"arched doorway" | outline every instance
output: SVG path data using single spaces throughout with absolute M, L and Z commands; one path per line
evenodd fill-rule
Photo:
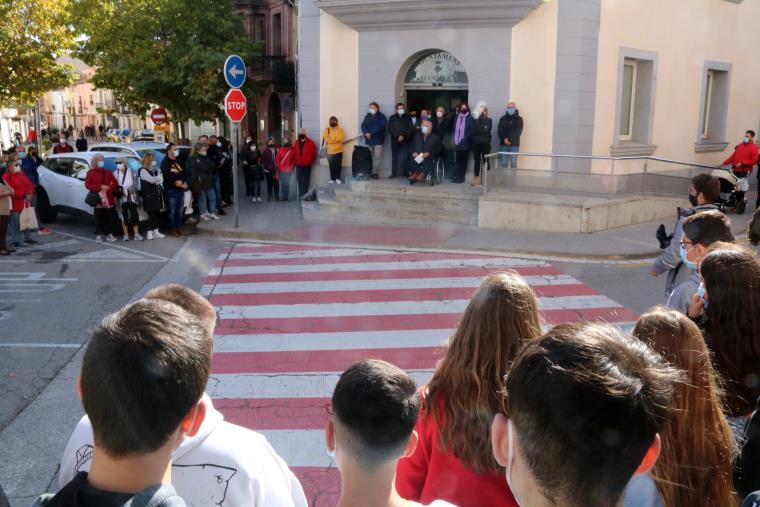
M 268 121 L 269 135 L 274 137 L 280 143 L 282 139 L 282 116 L 280 99 L 277 93 L 271 93 L 268 102 Z
M 403 82 L 403 92 L 409 109 L 435 108 L 441 106 L 452 112 L 458 103 L 468 100 L 468 91 L 469 87 L 467 74 L 461 62 L 449 52 L 438 50 L 429 50 L 412 56 L 402 70 Z

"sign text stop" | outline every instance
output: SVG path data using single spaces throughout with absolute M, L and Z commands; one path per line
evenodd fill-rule
M 238 89 L 230 89 L 225 98 L 225 111 L 228 118 L 233 122 L 241 122 L 247 112 L 246 96 Z

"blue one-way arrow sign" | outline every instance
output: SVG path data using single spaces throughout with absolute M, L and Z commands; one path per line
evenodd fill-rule
M 224 71 L 225 80 L 231 88 L 241 88 L 245 81 L 246 77 L 246 67 L 242 58 L 237 55 L 229 55 L 225 62 Z

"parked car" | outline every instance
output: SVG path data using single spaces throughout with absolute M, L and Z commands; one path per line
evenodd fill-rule
M 155 142 L 155 136 L 153 130 L 145 129 L 147 130 L 141 130 L 137 132 L 134 137 L 134 141 L 137 142 L 141 141 L 146 142 Z
M 58 212 L 93 215 L 93 208 L 84 203 L 88 191 L 84 184 L 87 173 L 91 166 L 92 159 L 99 153 L 91 151 L 48 155 L 38 169 L 40 182 L 38 189 L 38 208 L 42 222 L 51 222 L 55 220 Z M 105 168 L 112 171 L 116 171 L 116 158 L 126 158 L 128 167 L 134 172 L 135 178 L 140 166 L 140 159 L 127 153 L 110 152 L 101 154 L 105 157 Z
M 97 143 L 92 145 L 89 149 L 90 152 L 118 152 L 135 156 L 141 159 L 148 152 L 152 152 L 156 159 L 156 163 L 160 166 L 162 160 L 166 157 L 168 143 L 146 142 L 139 141 L 128 143 Z M 178 146 L 180 151 L 179 160 L 185 160 L 188 158 L 191 151 L 191 146 Z

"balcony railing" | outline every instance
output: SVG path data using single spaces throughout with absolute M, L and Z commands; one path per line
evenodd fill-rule
M 272 83 L 284 86 L 295 86 L 295 67 L 293 62 L 287 61 L 286 57 L 280 56 L 262 56 L 255 59 L 251 65 L 251 78 L 255 81 L 262 83 Z

